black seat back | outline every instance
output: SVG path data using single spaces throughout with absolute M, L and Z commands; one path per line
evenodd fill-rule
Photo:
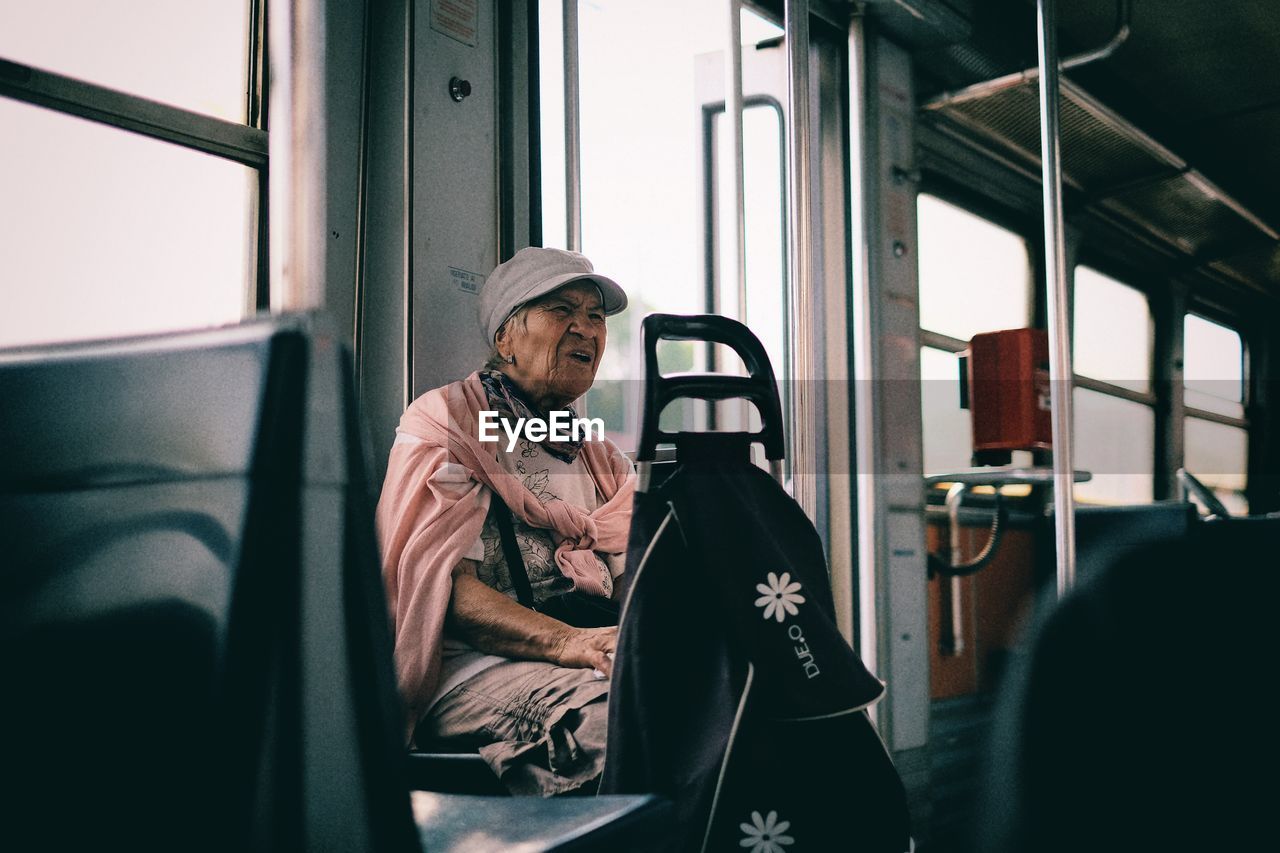
M 1076 557 L 1076 574 L 1081 579 L 1097 574 L 1123 554 L 1155 543 L 1183 540 L 1197 523 L 1197 515 L 1194 505 L 1185 501 L 1160 501 L 1147 504 L 1106 506 L 1078 506 L 1075 511 Z M 1041 519 L 1037 539 L 1037 585 L 1042 595 L 1051 595 L 1056 586 L 1055 518 L 1051 511 Z
M 390 657 L 350 385 L 341 348 L 300 322 L 255 324 L 211 332 L 42 349 L 0 357 L 0 678 L 8 698 L 0 706 L 0 749 L 6 760 L 2 838 L 33 838 L 46 850 L 121 844 L 131 849 L 301 849 L 323 839 L 344 849 L 410 849 L 416 845 L 405 790 L 397 787 Z
M 1270 709 L 1274 607 L 1280 584 L 1275 555 L 1280 548 L 1280 527 L 1263 524 L 1195 524 L 1185 536 L 1116 554 L 1111 564 L 1082 579 L 1075 590 L 1042 613 L 1003 686 L 994 732 L 976 849 L 997 853 L 1018 851 L 1247 849 L 1256 845 L 1261 817 L 1272 799 L 1265 772 L 1280 759 L 1280 742 Z

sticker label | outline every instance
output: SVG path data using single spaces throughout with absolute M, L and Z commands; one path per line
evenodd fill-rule
M 458 289 L 473 294 L 478 292 L 485 279 L 484 276 L 458 268 L 448 267 L 451 281 Z
M 431 0 L 430 28 L 437 32 L 463 44 L 474 48 L 477 44 L 478 18 L 479 5 L 477 0 Z

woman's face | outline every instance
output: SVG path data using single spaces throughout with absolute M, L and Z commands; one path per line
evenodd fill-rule
M 502 366 L 503 371 L 544 410 L 563 407 L 584 394 L 591 386 L 605 348 L 607 332 L 603 307 L 598 288 L 587 280 L 566 285 L 528 304 L 524 317 L 507 322 L 496 336 L 495 344 L 502 357 L 515 356 L 515 363 Z

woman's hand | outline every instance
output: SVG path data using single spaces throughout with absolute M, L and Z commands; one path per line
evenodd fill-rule
M 594 668 L 607 676 L 611 674 L 612 664 L 612 656 L 616 647 L 618 627 L 614 626 L 598 628 L 578 628 L 566 626 L 567 630 L 554 653 L 552 662 L 564 667 Z
M 570 626 L 544 614 L 529 609 L 480 581 L 474 574 L 474 562 L 465 560 L 455 569 L 448 618 L 451 629 L 478 651 L 524 660 L 540 660 L 566 667 L 594 668 L 608 676 L 613 663 L 610 657 L 616 647 L 617 627 L 582 629 Z

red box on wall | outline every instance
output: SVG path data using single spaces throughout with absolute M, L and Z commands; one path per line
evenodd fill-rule
M 970 342 L 967 360 L 968 401 L 972 419 L 974 464 L 1000 464 L 1008 462 L 1009 453 L 1014 450 L 1050 449 L 1052 445 L 1047 333 L 1043 330 L 1022 328 L 974 335 Z

